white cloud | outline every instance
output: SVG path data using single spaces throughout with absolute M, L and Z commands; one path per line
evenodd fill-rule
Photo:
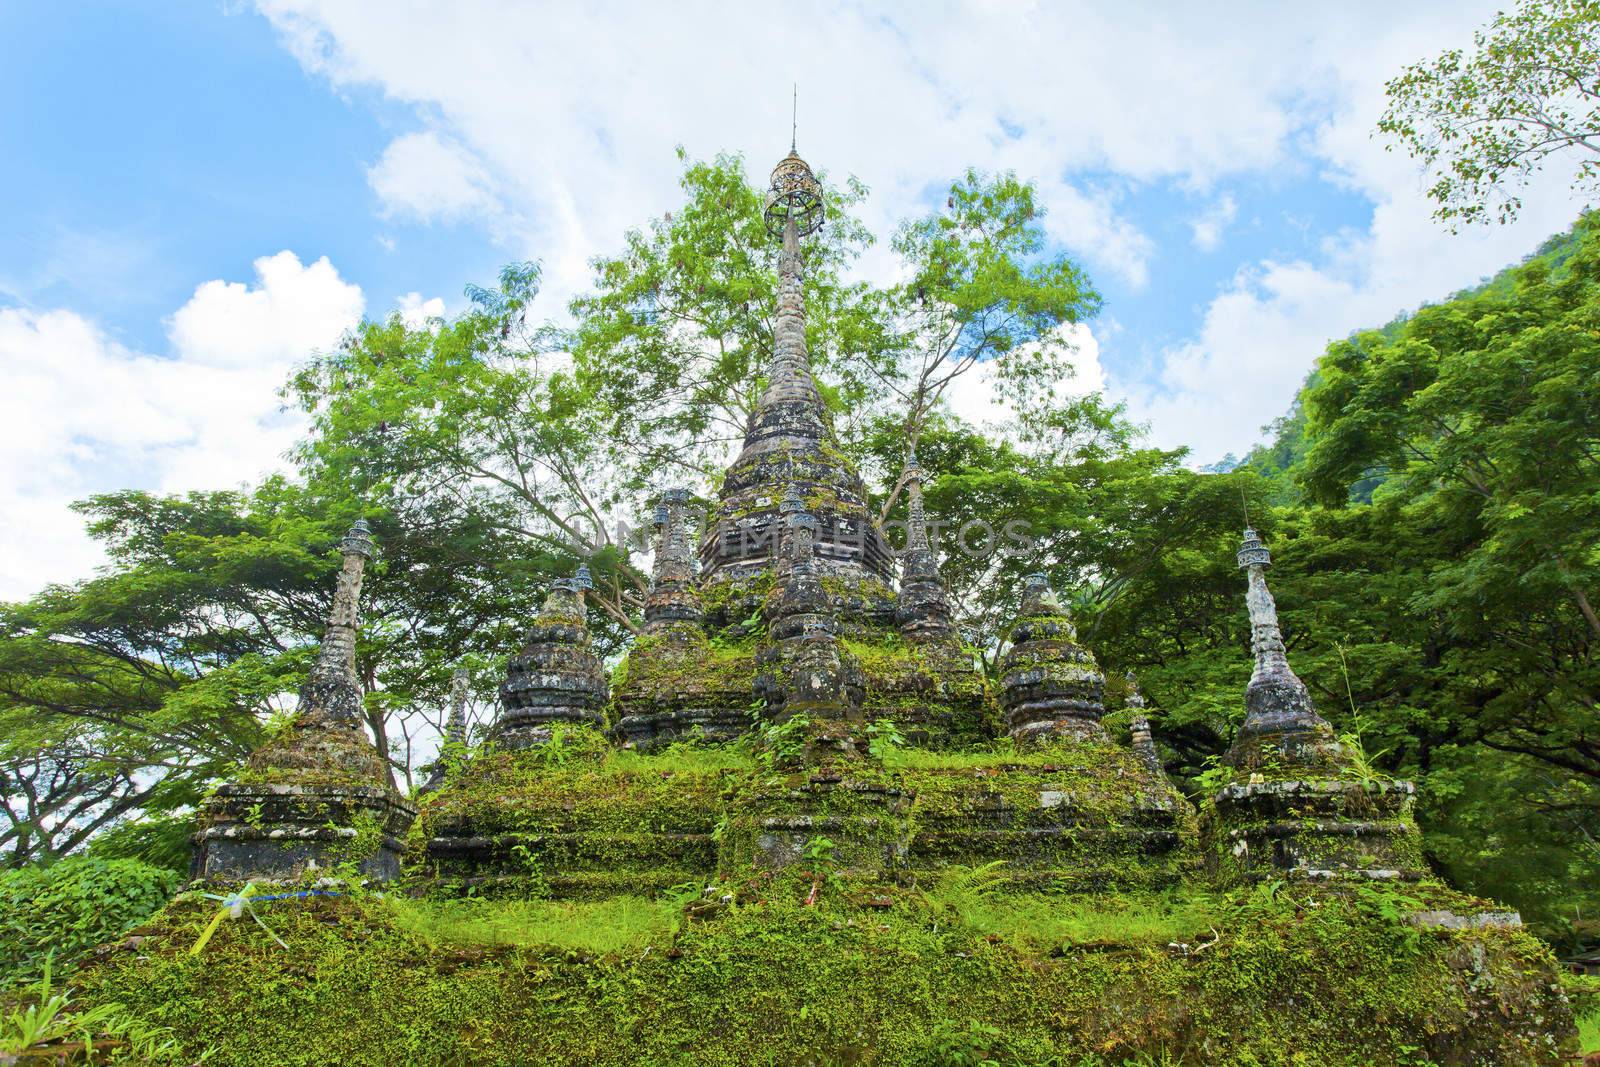
M 401 296 L 397 308 L 403 322 L 411 329 L 418 329 L 428 324 L 430 320 L 442 318 L 445 314 L 445 305 L 442 298 L 436 297 L 425 300 L 419 292 L 414 291 Z
M 1383 80 L 1408 62 L 1464 40 L 1489 13 L 1452 11 L 1426 27 L 1402 20 L 1373 35 L 1367 49 L 1354 49 L 1335 86 L 1338 105 L 1315 130 L 1308 151 L 1326 166 L 1328 179 L 1367 198 L 1374 205 L 1367 229 L 1342 232 L 1326 239 L 1317 260 L 1248 264 L 1208 304 L 1197 335 L 1167 351 L 1153 381 L 1113 381 L 1113 388 L 1127 393 L 1134 416 L 1150 422 L 1156 442 L 1167 446 L 1190 445 L 1196 462 L 1210 462 L 1230 451 L 1240 454 L 1261 438 L 1260 428 L 1286 412 L 1309 371 L 1328 343 L 1360 329 L 1380 326 L 1423 303 L 1439 301 L 1529 254 L 1542 239 L 1569 226 L 1581 206 L 1558 173 L 1542 174 L 1526 194 L 1523 217 L 1514 225 L 1476 228 L 1453 236 L 1432 220 L 1425 179 L 1405 155 L 1387 152 L 1371 131 L 1384 105 Z
M 1154 249 L 1101 184 L 1067 180 L 1076 171 L 1112 175 L 1116 184 L 1172 178 L 1199 183 L 1279 163 L 1320 98 L 1317 77 L 1331 78 L 1332 53 L 1288 44 L 1303 31 L 1269 6 L 1220 34 L 1214 12 L 1170 8 L 1157 20 L 1140 11 L 1022 2 L 916 6 L 867 11 L 852 5 L 813 7 L 799 23 L 774 3 L 708 6 L 531 6 L 507 0 L 467 0 L 446 6 L 413 5 L 401 19 L 387 8 L 329 0 L 261 0 L 260 6 L 305 67 L 339 87 L 371 87 L 417 110 L 419 130 L 396 139 L 371 172 L 389 211 L 427 220 L 484 213 L 486 226 L 518 254 L 542 258 L 550 307 L 588 282 L 587 259 L 618 244 L 624 229 L 671 207 L 677 198 L 676 144 L 697 156 L 741 150 L 759 174 L 786 149 L 791 82 L 800 86 L 799 138 L 801 153 L 836 176 L 856 173 L 875 191 L 866 218 L 879 232 L 924 207 L 929 191 L 974 163 L 1040 180 L 1052 232 L 1093 268 L 1142 283 Z M 975 55 L 1006 59 L 974 64 Z
M 501 209 L 489 176 L 477 159 L 459 144 L 443 139 L 431 131 L 404 134 L 390 143 L 377 163 L 367 171 L 369 184 L 378 195 L 385 215 L 427 222 L 497 215 Z
M 318 349 L 330 347 L 360 318 L 364 303 L 359 288 L 342 280 L 325 258 L 305 266 L 290 252 L 256 260 L 256 285 L 208 281 L 169 320 L 170 355 L 132 352 L 75 311 L 0 308 L 0 363 L 7 368 L 7 388 L 0 392 L 0 449 L 9 459 L 0 472 L 0 519 L 0 598 L 23 598 L 48 582 L 82 578 L 102 557 L 67 504 L 92 493 L 135 487 L 166 492 L 222 487 L 254 479 L 277 466 L 303 426 L 298 416 L 281 411 L 276 392 L 292 366 Z
M 1191 221 L 1192 240 L 1195 246 L 1203 251 L 1213 251 L 1219 246 L 1223 232 L 1237 215 L 1237 204 L 1231 195 L 1223 194 L 1202 214 Z
M 979 365 L 953 381 L 947 390 L 944 399 L 956 415 L 973 425 L 996 427 L 1013 417 L 1011 408 L 1000 400 L 994 382 L 994 366 L 992 362 Z M 1099 357 L 1099 343 L 1089 326 L 1082 323 L 1062 327 L 1062 338 L 1072 350 L 1066 365 L 1066 372 L 1050 385 L 1057 397 L 1079 397 L 1103 390 L 1107 381 Z
M 325 256 L 306 267 L 291 250 L 254 260 L 257 285 L 213 279 L 198 286 L 192 298 L 170 318 L 168 332 L 174 351 L 181 359 L 212 366 L 231 367 L 269 363 L 283 364 L 302 359 L 318 346 L 324 346 L 359 319 L 365 302 L 359 287 L 343 281 Z

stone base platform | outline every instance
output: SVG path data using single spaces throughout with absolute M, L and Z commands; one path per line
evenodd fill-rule
M 196 835 L 194 875 L 209 880 L 240 881 L 248 879 L 293 880 L 314 869 L 332 869 L 351 863 L 367 878 L 385 882 L 399 877 L 404 836 L 417 811 L 397 795 L 377 786 L 273 784 L 228 784 L 203 803 L 200 831 Z

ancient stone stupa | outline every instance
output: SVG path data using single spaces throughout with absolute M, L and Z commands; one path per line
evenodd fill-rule
M 613 794 L 603 806 L 544 790 L 506 790 L 490 805 L 444 788 L 429 804 L 414 839 L 417 876 L 480 887 L 514 885 L 533 862 L 540 883 L 579 892 L 632 891 L 740 870 L 777 870 L 803 863 L 825 839 L 833 865 L 866 877 L 910 877 L 954 864 L 1005 863 L 1010 876 L 1036 885 L 1171 885 L 1195 860 L 1192 812 L 1163 772 L 1102 729 L 1104 679 L 1042 575 L 1027 578 L 996 701 L 973 648 L 963 644 L 929 533 L 919 464 L 913 451 L 902 474 L 908 502 L 906 546 L 897 556 L 870 510 L 863 481 L 838 446 L 807 352 L 802 241 L 823 223 L 823 193 L 808 165 L 792 152 L 773 171 L 765 220 L 779 246 L 776 326 L 766 384 L 695 549 L 686 490 L 666 490 L 658 500 L 653 571 L 641 632 L 616 670 L 608 706 L 605 673 L 589 649 L 579 581 L 559 580 L 508 673 L 496 736 L 502 751 L 550 742 L 557 722 L 568 747 L 618 744 L 648 752 L 680 740 L 723 745 L 753 732 L 782 778 L 756 777 L 699 796 L 709 783 L 675 773 L 670 818 L 624 820 L 607 806 L 646 803 Z M 1021 751 L 1068 745 L 1071 757 L 975 778 L 955 764 L 922 772 L 920 784 L 887 770 L 870 752 L 888 724 L 913 748 L 937 751 L 988 745 L 1009 734 Z M 467 794 L 479 794 L 524 772 L 488 761 L 462 779 Z
M 1252 530 L 1242 546 L 1254 660 L 1243 723 L 1219 773 L 1227 780 L 1197 810 L 1167 776 L 1143 696 L 1130 676 L 1125 704 L 1108 716 L 1105 676 L 1042 572 L 1024 578 L 1005 634 L 964 633 L 941 573 L 915 452 L 906 455 L 907 539 L 898 555 L 870 509 L 865 484 L 839 446 L 807 353 L 804 242 L 824 222 L 825 194 L 809 166 L 792 151 L 773 171 L 764 218 L 779 250 L 775 337 L 741 448 L 709 502 L 670 488 L 655 498 L 655 554 L 641 628 L 624 655 L 604 664 L 587 625 L 588 567 L 556 581 L 506 668 L 497 718 L 471 748 L 459 713 L 413 817 L 364 731 L 353 657 L 361 568 L 373 549 L 361 526 L 351 532 L 328 630 L 294 726 L 205 804 L 198 869 L 210 879 L 289 878 L 354 861 L 369 879 L 443 909 L 437 930 L 351 905 L 349 932 L 307 917 L 313 933 L 277 947 L 240 936 L 243 954 L 171 969 L 204 1034 L 233 1034 L 236 1020 L 292 994 L 280 1032 L 268 1023 L 238 1062 L 952 1063 L 1556 1063 L 1571 1023 L 1546 954 L 1505 915 L 1427 878 L 1411 813 L 1413 787 L 1373 773 L 1319 715 L 1289 663 L 1265 574 L 1271 556 Z M 658 923 L 648 944 L 626 939 L 592 950 L 517 943 L 547 905 L 566 926 L 622 916 L 607 932 Z M 142 963 L 102 988 L 123 1003 L 145 996 Z M 235 976 L 281 962 L 292 980 L 237 982 Z M 459 923 L 473 933 L 468 945 L 441 943 Z
M 287 730 L 252 756 L 247 778 L 221 787 L 205 802 L 195 855 L 195 873 L 206 878 L 288 877 L 313 869 L 352 865 L 374 879 L 391 879 L 399 874 L 400 841 L 416 810 L 394 790 L 385 760 L 366 734 L 362 690 L 355 664 L 362 573 L 375 548 L 366 523 L 359 520 L 340 543 L 342 565 L 318 658 L 300 692 L 297 713 Z
M 1246 717 L 1223 761 L 1237 776 L 1215 794 L 1205 812 L 1204 845 L 1209 868 L 1215 878 L 1286 871 L 1315 878 L 1415 879 L 1425 870 L 1417 830 L 1410 813 L 1416 789 L 1412 783 L 1359 772 L 1359 754 L 1345 750 L 1328 722 L 1315 711 L 1309 691 L 1289 665 L 1274 600 L 1265 579 L 1272 556 L 1255 530 L 1247 528 L 1237 559 L 1248 580 L 1246 601 L 1250 618 L 1254 667 L 1246 692 Z

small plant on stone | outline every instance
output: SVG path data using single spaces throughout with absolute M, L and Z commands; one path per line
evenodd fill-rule
M 881 718 L 868 725 L 866 729 L 868 737 L 868 751 L 872 758 L 883 761 L 890 757 L 893 752 L 905 745 L 905 738 L 891 719 Z
M 1205 758 L 1206 769 L 1192 779 L 1194 784 L 1202 793 L 1212 793 L 1232 779 L 1234 773 L 1232 768 L 1220 764 L 1220 755 L 1212 754 Z
M 762 728 L 763 747 L 758 757 L 764 769 L 770 771 L 798 762 L 805 750 L 806 733 L 810 725 L 809 717 L 802 715 L 794 715 L 780 723 L 769 723 Z
M 929 1037 L 929 1062 L 950 1067 L 998 1067 L 1006 1053 L 1004 1033 L 995 1026 L 973 1020 L 960 1025 L 951 1020 L 941 1020 L 934 1028 Z
M 70 990 L 54 990 L 48 961 L 42 976 L 32 989 L 31 1003 L 11 1010 L 0 1021 L 0 1062 L 28 1061 L 77 1062 L 74 1057 L 81 1053 L 85 1062 L 94 1062 L 96 1046 L 115 1048 L 119 1055 L 132 1062 L 152 1062 L 175 1054 L 177 1044 L 167 1036 L 171 1030 L 152 1026 L 127 1016 L 121 1003 L 102 1003 L 80 1011 L 72 1009 Z
M 825 881 L 832 883 L 838 879 L 838 865 L 835 859 L 837 844 L 830 838 L 824 835 L 817 835 L 808 840 L 802 850 L 801 857 L 813 871 L 813 884 L 805 900 L 805 905 L 809 907 L 815 903 L 819 889 Z
M 529 847 L 523 844 L 517 844 L 510 849 L 511 855 L 522 869 L 527 881 L 528 895 L 534 898 L 547 898 L 550 894 L 550 889 L 541 860 Z

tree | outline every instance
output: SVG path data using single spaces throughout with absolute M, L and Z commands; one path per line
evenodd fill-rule
M 1516 218 L 1522 203 L 1516 192 L 1553 157 L 1576 157 L 1572 187 L 1591 191 L 1600 186 L 1600 3 L 1595 0 L 1521 0 L 1513 14 L 1498 13 L 1488 31 L 1477 31 L 1471 55 L 1455 48 L 1409 67 L 1385 85 L 1390 102 L 1377 126 L 1433 173 L 1429 194 L 1436 205 L 1434 217 L 1451 225 Z
M 412 512 L 404 523 L 381 507 L 346 496 L 326 496 L 279 477 L 250 492 L 196 493 L 174 498 L 129 491 L 96 497 L 79 505 L 111 559 L 106 574 L 86 582 L 48 588 L 25 603 L 0 606 L 0 776 L 7 805 L 0 813 L 0 849 L 13 863 L 60 854 L 126 818 L 187 810 L 254 751 L 289 711 L 322 635 L 339 559 L 336 544 L 355 516 L 367 514 L 381 548 L 363 589 L 363 625 L 356 661 L 366 695 L 367 722 L 399 785 L 408 786 L 442 725 L 450 674 L 455 666 L 471 667 L 479 693 L 491 691 L 516 643 L 518 621 L 535 613 L 544 577 L 539 558 L 518 557 L 499 531 L 450 511 Z
M 1412 611 L 1441 614 L 1456 646 L 1474 658 L 1472 735 L 1491 747 L 1522 753 L 1588 777 L 1600 777 L 1600 674 L 1596 662 L 1600 631 L 1594 600 L 1600 592 L 1600 398 L 1595 385 L 1600 378 L 1600 220 L 1590 216 L 1579 223 L 1582 245 L 1557 271 L 1538 259 L 1512 271 L 1513 289 L 1486 289 L 1419 312 L 1390 336 L 1367 332 L 1332 345 L 1318 366 L 1319 382 L 1304 396 L 1312 442 L 1301 479 L 1316 500 L 1335 507 L 1345 504 L 1351 483 L 1377 470 L 1387 477 L 1374 499 L 1397 504 L 1396 519 L 1423 531 L 1439 548 L 1426 563 L 1426 581 L 1409 602 Z
M 456 320 L 411 329 L 398 318 L 363 325 L 336 351 L 309 363 L 292 382 L 289 395 L 313 418 L 313 432 L 297 453 L 308 478 L 331 493 L 338 484 L 405 519 L 418 509 L 446 508 L 473 517 L 519 543 L 519 553 L 572 565 L 588 560 L 598 584 L 594 599 L 618 628 L 632 629 L 647 588 L 647 576 L 633 563 L 640 498 L 676 483 L 708 487 L 720 473 L 762 391 L 773 339 L 779 245 L 763 226 L 761 192 L 750 185 L 739 158 L 722 156 L 709 163 L 684 161 L 682 207 L 627 234 L 622 253 L 594 260 L 595 288 L 571 303 L 572 326 L 532 328 L 527 321 L 540 276 L 536 264 L 512 265 L 496 290 L 468 287 L 475 306 Z M 1067 349 L 1056 328 L 1090 313 L 1099 301 L 1082 272 L 1064 257 L 1046 258 L 1033 189 L 1009 175 L 989 179 L 971 171 L 953 185 L 948 210 L 902 228 L 895 242 L 911 282 L 885 290 L 845 278 L 848 267 L 873 240 L 851 213 L 867 192 L 853 179 L 828 192 L 828 222 L 806 245 L 807 344 L 845 449 L 857 455 L 871 421 L 893 410 L 902 420 L 901 450 L 884 469 L 899 471 L 908 432 L 913 438 L 955 378 L 988 361 L 1018 394 L 1062 376 Z
M 927 421 L 957 379 L 985 363 L 994 369 L 993 386 L 1020 408 L 1050 409 L 1056 383 L 1071 372 L 1073 347 L 1060 327 L 1084 321 L 1098 311 L 1101 299 L 1084 272 L 1066 255 L 1043 256 L 1047 244 L 1035 188 L 1009 172 L 992 176 L 970 169 L 950 187 L 944 209 L 901 225 L 893 243 L 908 277 L 889 294 L 900 342 L 888 350 L 897 357 L 886 374 L 870 362 L 867 368 L 881 375 L 898 415 L 900 439 L 914 449 Z M 897 481 L 885 498 L 883 517 L 897 500 L 901 486 Z

